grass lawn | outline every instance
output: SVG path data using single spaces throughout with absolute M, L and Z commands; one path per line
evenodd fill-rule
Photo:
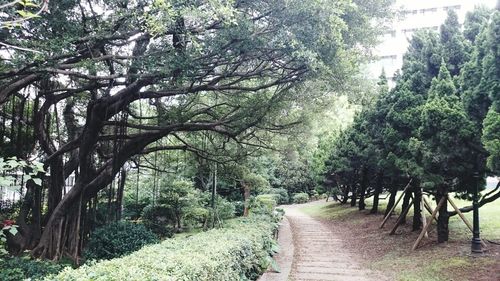
M 466 225 L 456 216 L 450 218 L 450 241 L 443 244 L 437 244 L 435 225 L 431 227 L 428 238 L 424 238 L 419 248 L 415 251 L 410 250 L 419 233 L 411 231 L 411 219 L 412 213 L 408 214 L 407 224 L 399 228 L 395 235 L 388 235 L 398 216 L 393 216 L 382 230 L 379 227 L 384 215 L 380 214 L 373 215 L 369 214 L 372 201 L 367 199 L 367 210 L 361 211 L 347 205 L 329 202 L 314 203 L 304 206 L 301 210 L 312 216 L 320 218 L 332 224 L 332 229 L 345 237 L 345 246 L 362 257 L 361 263 L 369 268 L 383 272 L 394 280 L 407 281 L 438 281 L 451 280 L 458 281 L 479 280 L 484 281 L 489 280 L 500 281 L 500 245 L 488 243 L 488 250 L 481 257 L 471 256 L 470 251 L 470 242 L 472 235 Z M 500 200 L 483 206 L 480 211 L 481 234 L 484 239 L 500 242 Z M 470 202 L 453 199 L 459 207 L 470 205 Z M 381 200 L 380 212 L 385 210 L 387 200 Z M 464 214 L 472 223 L 472 212 Z M 401 210 L 397 208 L 395 213 L 399 214 Z M 431 215 L 426 213 L 428 221 Z

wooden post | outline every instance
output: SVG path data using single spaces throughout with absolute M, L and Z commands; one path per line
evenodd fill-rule
M 412 181 L 412 179 L 410 179 L 410 180 L 404 189 L 402 194 L 400 195 L 398 199 L 395 203 L 382 222 L 380 226 L 380 228 L 383 228 L 385 224 L 391 215 L 395 208 L 396 208 L 400 201 L 403 197 L 406 191 L 409 187 Z
M 444 203 L 446 199 L 446 196 L 443 196 L 439 202 L 436 208 L 433 212 L 432 215 L 430 222 L 422 230 L 419 236 L 415 242 L 412 248 L 412 252 L 413 251 L 417 248 L 421 241 L 431 224 L 433 218 L 434 220 L 436 216 L 438 211 Z
M 425 209 L 432 215 L 432 214 L 434 211 L 434 210 L 430 204 L 424 196 L 423 195 L 424 205 Z M 431 217 L 430 223 L 432 222 L 432 218 Z M 433 219 L 436 220 L 437 223 L 437 219 L 435 218 Z
M 450 203 L 457 213 L 462 220 L 467 226 L 470 230 L 472 232 L 473 232 L 473 228 L 469 221 L 467 219 L 459 209 L 456 205 L 451 199 L 452 198 L 448 198 L 448 202 Z M 481 239 L 481 244 L 485 247 L 487 247 L 486 243 Z
M 404 217 L 406 217 L 407 214 L 414 203 L 414 199 L 412 197 L 410 203 L 407 207 L 400 215 L 395 225 L 391 231 L 390 234 L 391 235 L 395 234 L 396 231 Z
M 424 208 L 424 196 L 422 193 L 422 198 L 420 202 L 421 206 L 421 208 L 422 212 L 421 210 L 422 221 L 423 225 L 422 224 L 423 229 L 425 229 L 427 224 L 425 213 L 423 210 Z M 428 233 L 426 230 L 424 235 L 426 239 L 427 237 L 428 239 Z

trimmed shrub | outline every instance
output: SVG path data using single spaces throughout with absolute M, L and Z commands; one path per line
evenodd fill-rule
M 136 224 L 128 222 L 115 222 L 97 229 L 93 232 L 91 236 L 85 252 L 85 257 L 88 259 L 112 259 L 138 250 L 145 245 L 155 243 L 159 241 L 156 235 L 149 230 L 142 224 Z
M 102 281 L 153 280 L 195 280 L 199 281 L 212 280 L 241 280 L 254 279 L 271 264 L 270 255 L 276 251 L 276 245 L 273 239 L 273 234 L 277 226 L 270 217 L 258 217 L 242 218 L 230 222 L 227 228 L 217 229 L 212 230 L 185 238 L 181 237 L 166 240 L 159 244 L 147 246 L 131 255 L 115 259 L 84 265 L 77 269 L 66 269 L 57 275 L 46 278 L 46 280 L 87 280 Z
M 309 195 L 306 193 L 297 193 L 293 195 L 292 200 L 294 204 L 298 204 L 307 203 L 309 200 Z
M 288 204 L 290 203 L 290 199 L 287 190 L 283 188 L 271 188 L 269 192 L 271 194 L 276 194 L 277 196 L 276 200 L 277 204 Z
M 256 214 L 254 213 L 265 214 L 272 214 L 277 204 L 276 198 L 279 196 L 275 194 L 263 194 L 255 197 L 255 201 L 250 206 L 250 212 Z M 262 210 L 257 210 L 259 209 L 264 209 Z

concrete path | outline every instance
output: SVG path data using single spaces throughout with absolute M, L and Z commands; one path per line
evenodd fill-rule
M 276 259 L 282 268 L 281 274 L 273 273 L 267 273 L 262 276 L 261 281 L 284 281 L 288 280 L 299 281 L 318 281 L 323 280 L 334 281 L 338 280 L 345 281 L 379 281 L 387 279 L 374 272 L 361 268 L 354 253 L 350 253 L 343 245 L 342 237 L 334 233 L 327 224 L 320 221 L 305 214 L 298 209 L 304 205 L 284 206 L 287 221 L 285 224 L 289 222 L 290 228 L 281 226 L 279 236 L 290 236 L 285 232 L 289 229 L 292 233 L 294 249 L 291 254 L 289 246 L 282 244 L 286 238 L 279 241 L 282 251 L 279 255 L 284 256 L 294 255 L 291 264 L 291 270 L 287 271 L 290 266 L 285 259 Z

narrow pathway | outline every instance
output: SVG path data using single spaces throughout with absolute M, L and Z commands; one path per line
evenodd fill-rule
M 293 253 L 279 240 L 282 251 L 281 256 L 293 255 L 293 260 L 291 263 L 291 270 L 285 270 L 289 267 L 285 261 L 278 259 L 278 263 L 286 268 L 280 274 L 272 273 L 265 273 L 260 280 L 271 281 L 269 280 L 318 281 L 322 280 L 337 281 L 369 281 L 373 280 L 380 281 L 386 279 L 374 272 L 361 268 L 354 254 L 349 252 L 343 245 L 342 237 L 332 231 L 330 226 L 300 211 L 301 205 L 285 206 L 285 213 L 290 227 L 288 228 L 292 233 L 294 249 Z M 286 233 L 282 233 L 288 229 L 282 226 L 280 229 L 280 236 L 290 236 Z

